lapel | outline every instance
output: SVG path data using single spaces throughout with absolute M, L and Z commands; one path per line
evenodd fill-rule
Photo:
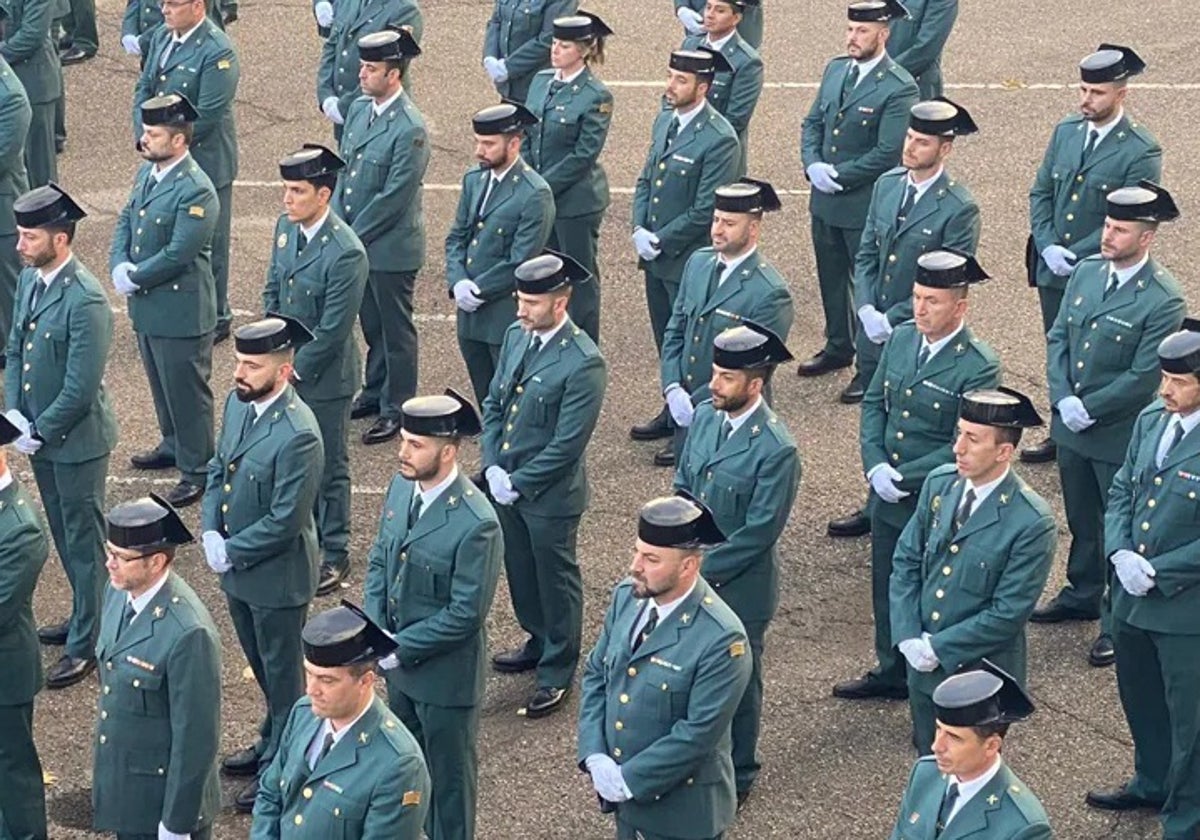
M 333 216 L 332 209 L 324 221 L 306 245 L 304 249 L 295 260 L 290 273 L 297 273 L 317 259 L 321 255 L 324 245 L 328 240 L 328 234 Z M 298 224 L 290 224 L 297 238 L 301 232 Z
M 1118 123 L 1099 143 L 1079 171 L 1085 172 L 1103 163 L 1109 158 L 1118 154 L 1129 132 L 1129 116 L 1125 114 Z M 1086 141 L 1089 128 L 1087 121 L 1079 122 L 1080 128 L 1077 152 L 1080 156 Z M 1115 189 L 1121 184 L 1114 184 L 1111 188 Z
M 971 515 L 954 537 L 955 542 L 961 541 L 978 531 L 998 522 L 1000 518 L 1000 511 L 1010 503 L 1020 488 L 1019 479 L 1011 467 L 1008 474 Z M 953 510 L 957 511 L 958 502 Z
M 709 467 L 724 460 L 738 456 L 750 449 L 754 439 L 761 434 L 766 423 L 766 404 L 765 399 L 746 420 L 732 434 L 729 439 L 715 448 L 705 464 Z M 717 422 L 715 426 L 719 435 L 721 423 Z M 719 412 L 714 415 L 719 418 Z
M 57 304 L 64 294 L 64 285 L 68 280 L 73 279 L 78 266 L 73 255 L 64 265 L 54 280 L 41 296 L 36 308 L 30 312 L 30 318 L 35 319 L 53 305 Z M 42 282 L 35 272 L 34 284 L 30 284 L 29 291 L 30 298 L 27 304 L 32 302 L 32 296 L 37 284 Z
M 954 480 L 944 492 L 935 497 L 933 501 L 935 516 L 931 524 L 927 545 L 943 549 L 956 538 L 951 537 L 952 521 L 960 503 L 965 489 L 965 483 L 960 476 L 956 476 Z
M 995 776 L 962 807 L 941 835 L 941 840 L 954 840 L 972 835 L 989 828 L 990 815 L 1001 807 L 1006 789 L 1015 779 L 1008 770 L 1007 765 L 1002 763 Z
M 1105 261 L 1100 262 L 1100 280 L 1094 291 L 1097 301 L 1092 311 L 1092 318 L 1098 317 L 1115 309 L 1123 307 L 1135 302 L 1137 298 L 1153 279 L 1154 273 L 1157 267 L 1151 257 L 1138 272 L 1112 294 L 1107 300 L 1103 300 L 1103 290 L 1108 281 L 1109 262 Z
M 402 548 L 416 540 L 424 537 L 436 531 L 448 523 L 451 512 L 460 505 L 467 488 L 464 484 L 464 479 L 461 470 L 457 477 L 420 517 L 401 542 Z M 417 484 L 413 481 L 408 499 L 408 505 L 404 508 L 405 522 L 412 505 L 414 495 L 417 491 Z
M 526 381 L 542 370 L 558 362 L 564 349 L 569 345 L 575 326 L 568 316 L 558 331 L 552 338 L 549 344 L 541 349 L 526 368 L 523 374 L 522 382 Z M 526 334 L 530 341 L 533 339 Z
M 374 4 L 374 0 L 352 0 L 357 6 L 354 15 L 350 20 L 352 21 L 347 30 L 347 35 L 352 34 L 363 28 L 366 24 L 371 23 L 378 16 L 382 16 L 385 12 L 381 9 L 371 9 Z M 357 38 L 353 38 L 353 42 L 357 43 Z M 372 10 L 378 14 L 371 14 Z
M 283 416 L 283 412 L 287 406 L 294 398 L 294 392 L 291 385 L 287 385 L 281 395 L 253 425 L 250 431 L 231 453 L 230 461 L 239 458 L 256 443 L 269 437 L 273 425 Z M 243 410 L 237 417 L 238 422 L 237 433 L 240 434 L 241 425 L 245 422 L 245 413 L 254 411 L 254 403 L 239 403 Z
M 1162 472 L 1170 470 L 1183 461 L 1200 455 L 1200 429 L 1195 429 L 1185 435 L 1175 448 L 1170 451 L 1165 458 L 1161 469 L 1154 472 Z M 1161 435 L 1166 426 L 1166 422 L 1172 415 L 1165 410 L 1161 416 L 1166 419 L 1155 425 L 1156 433 L 1153 437 L 1153 442 L 1150 455 L 1150 462 L 1153 466 L 1158 447 L 1161 441 Z
M 667 153 L 673 154 L 678 153 L 692 144 L 700 140 L 699 135 L 709 123 L 713 111 L 711 106 L 706 100 L 701 106 L 698 112 L 685 127 L 680 129 Z
M 706 304 L 703 311 L 707 313 L 715 309 L 741 291 L 742 283 L 751 276 L 758 268 L 762 260 L 757 248 L 754 253 L 747 257 L 719 287 L 713 296 Z
M 189 152 L 173 167 L 166 174 L 163 179 L 152 188 L 149 195 L 144 199 L 146 181 L 153 178 L 154 164 L 149 164 L 145 169 L 144 176 L 139 182 L 138 209 L 143 209 L 155 202 L 173 195 L 177 179 L 189 170 L 193 160 Z
M 956 366 L 961 358 L 970 348 L 973 336 L 965 324 L 959 334 L 946 345 L 928 361 L 924 368 L 916 371 L 916 357 L 920 349 L 919 340 L 911 355 L 910 364 L 914 367 L 915 376 L 918 381 L 932 378 L 941 373 Z
M 935 212 L 945 192 L 949 177 L 948 173 L 944 170 L 920 197 L 907 217 L 903 225 L 898 229 L 897 236 L 903 233 L 923 219 Z M 902 187 L 900 194 L 900 199 L 896 206 L 897 215 L 907 188 L 907 179 L 901 179 Z
M 152 637 L 155 624 L 165 615 L 165 605 L 169 602 L 172 592 L 172 582 L 168 571 L 167 581 L 138 615 L 132 624 L 109 646 L 109 656 L 115 655 Z M 122 621 L 127 600 L 124 592 L 117 600 L 116 621 Z
M 349 767 L 356 763 L 358 750 L 367 746 L 380 726 L 380 708 L 382 701 L 376 696 L 362 716 L 318 763 L 309 776 L 309 783 Z M 305 742 L 305 751 L 310 745 L 318 730 L 314 728 Z
M 860 81 L 838 110 L 844 114 L 860 100 L 874 93 L 883 77 L 892 65 L 890 58 L 886 57 L 865 77 Z M 849 65 L 846 65 L 846 71 L 837 75 L 838 83 L 835 95 L 840 97 L 841 86 L 845 81 L 845 73 L 849 71 Z
M 692 592 L 682 603 L 677 606 L 665 620 L 660 622 L 636 651 L 629 656 L 629 662 L 645 659 L 660 650 L 677 644 L 683 632 L 694 625 L 694 617 L 703 597 L 709 594 L 708 584 L 700 577 Z M 632 612 L 632 622 L 622 628 L 625 650 L 630 651 L 632 632 L 642 611 L 639 607 Z
M 374 107 L 374 101 L 368 102 L 368 107 L 363 110 L 363 128 L 360 138 L 357 142 L 355 148 L 361 148 L 377 136 L 387 132 L 391 127 L 393 121 L 398 116 L 398 112 L 404 108 L 407 94 L 402 91 L 398 97 L 380 114 L 372 122 L 371 117 Z
M 525 165 L 522 159 L 518 158 L 503 179 L 493 187 L 492 194 L 488 197 L 486 205 L 480 215 L 480 219 L 485 218 L 515 194 L 517 184 L 520 180 L 522 169 Z M 489 178 L 491 173 L 486 173 Z M 486 180 L 484 188 L 486 191 Z
M 200 49 L 207 36 L 207 17 L 192 35 L 185 40 L 170 56 L 166 66 L 160 69 L 160 74 L 167 74 L 182 66 L 187 62 L 193 59 Z M 173 37 L 169 35 L 163 46 L 164 51 L 169 48 Z M 156 60 L 161 61 L 161 51 Z

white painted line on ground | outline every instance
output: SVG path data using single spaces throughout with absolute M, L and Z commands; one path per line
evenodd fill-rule
M 1010 91 L 1030 90 L 1037 91 L 1058 91 L 1074 89 L 1079 85 L 1078 81 L 1063 83 L 1035 82 L 1026 83 L 1020 80 L 1010 80 L 1001 82 L 951 83 L 944 84 L 947 90 L 987 90 Z M 648 89 L 662 89 L 666 80 L 629 80 L 625 81 L 604 79 L 604 83 L 611 88 Z M 1150 90 L 1187 91 L 1200 89 L 1200 83 L 1142 83 L 1128 85 L 1132 88 Z M 820 81 L 811 82 L 764 82 L 764 89 L 782 89 L 786 90 L 801 89 L 818 89 Z
M 106 477 L 107 483 L 124 486 L 174 486 L 178 481 L 178 476 L 153 478 L 137 476 L 118 476 L 110 475 Z M 351 491 L 355 495 L 378 496 L 386 495 L 387 487 L 374 487 L 352 486 Z M 31 482 L 33 478 L 31 471 L 17 470 L 18 476 Z
M 280 188 L 280 181 L 248 180 L 235 180 L 234 187 L 255 189 L 262 188 Z M 433 183 L 422 185 L 426 191 L 437 192 L 450 192 L 457 193 L 461 191 L 461 184 L 452 184 Z M 810 194 L 810 190 L 802 189 L 785 189 L 776 191 L 782 195 L 801 196 L 806 196 Z M 633 195 L 636 189 L 629 187 L 610 187 L 610 193 L 618 195 Z

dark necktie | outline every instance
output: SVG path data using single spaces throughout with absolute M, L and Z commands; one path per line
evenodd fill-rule
M 915 204 L 917 193 L 917 186 L 910 184 L 907 187 L 906 194 L 898 213 L 897 220 L 897 228 L 903 225 L 912 209 Z
M 636 653 L 639 648 L 654 630 L 657 624 L 658 618 L 656 607 L 650 606 L 648 614 L 648 618 L 641 630 L 634 639 L 632 645 L 632 652 Z
M 549 85 L 543 105 L 543 111 L 547 109 L 554 96 L 565 87 L 566 82 L 558 80 L 552 80 Z
M 975 500 L 975 493 L 973 488 L 968 488 L 966 492 L 962 503 L 956 512 L 953 521 L 952 533 L 955 535 L 968 520 L 971 514 Z M 955 796 L 957 796 L 957 791 L 955 788 Z
M 857 84 L 859 76 L 859 68 L 857 64 L 852 62 L 845 78 L 841 94 L 840 102 L 844 103 Z
M 1087 139 L 1083 152 L 1081 163 L 1086 164 L 1097 144 L 1099 138 L 1098 131 L 1094 128 L 1090 128 Z
M 34 286 L 31 299 L 30 312 L 35 311 L 47 287 L 45 282 L 39 277 Z
M 316 759 L 310 767 L 310 771 L 314 770 L 319 765 L 321 761 L 330 751 L 334 743 L 334 737 L 332 732 L 327 732 L 323 740 L 321 749 Z
M 930 346 L 923 341 L 919 353 L 917 363 L 917 369 L 920 370 L 929 360 L 931 353 Z
M 128 602 L 123 613 L 121 622 L 116 635 L 118 641 L 126 631 L 137 614 L 133 607 L 132 602 Z
M 1118 288 L 1118 279 L 1116 271 L 1110 271 L 1109 278 L 1102 296 L 1102 300 L 1106 301 Z
M 721 259 L 715 259 L 712 273 L 709 279 L 708 290 L 708 299 L 712 299 L 721 284 L 720 279 L 726 267 L 725 263 Z
M 257 419 L 257 412 L 254 406 L 250 405 L 243 419 L 243 424 L 239 443 L 244 442 L 249 435 Z
M 483 213 L 496 181 L 494 174 L 489 173 L 488 182 L 478 207 L 477 217 L 481 217 Z
M 534 335 L 522 358 L 514 372 L 512 381 L 514 386 L 523 380 L 525 370 L 529 362 L 534 358 L 541 347 L 542 342 L 540 336 Z
M 935 828 L 936 833 L 935 836 L 940 836 L 949 820 L 959 794 L 957 783 L 950 783 L 943 798 Z
M 733 427 L 731 419 L 727 418 L 722 422 L 721 431 L 721 443 L 726 442 L 733 433 Z
M 1183 438 L 1186 433 L 1181 421 L 1176 420 L 1174 426 L 1173 435 L 1167 447 L 1163 452 L 1162 456 L 1157 465 L 1161 468 L 1162 464 L 1164 463 L 1171 452 L 1179 443 Z
M 158 182 L 154 175 L 152 170 L 147 176 L 146 180 L 143 186 L 142 201 L 143 205 L 148 200 Z
M 408 518 L 407 527 L 410 532 L 419 519 L 423 506 L 423 497 L 419 491 L 414 487 L 414 492 L 413 501 L 410 507 Z
M 667 131 L 666 138 L 665 149 L 669 149 L 677 135 L 680 126 L 680 122 L 678 116 L 673 116 Z
M 160 69 L 165 69 L 167 66 L 179 42 L 172 38 L 164 51 L 159 64 Z
M 309 241 L 307 235 L 301 230 L 299 230 L 297 238 L 297 256 L 299 256 L 305 249 Z

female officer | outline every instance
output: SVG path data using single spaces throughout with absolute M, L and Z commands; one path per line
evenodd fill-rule
M 579 0 L 494 0 L 495 5 L 487 26 L 483 50 L 483 65 L 502 97 L 515 102 L 525 101 L 534 74 L 549 65 L 549 50 L 552 38 L 552 22 L 561 16 L 574 14 Z

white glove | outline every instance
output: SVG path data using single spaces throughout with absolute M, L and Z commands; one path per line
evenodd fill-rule
M 43 446 L 43 442 L 32 437 L 28 432 L 18 437 L 14 442 L 14 447 L 20 452 L 26 455 L 33 455 Z
M 392 670 L 398 667 L 400 663 L 395 652 L 394 652 L 382 658 L 378 662 L 379 667 L 383 670 Z
M 508 73 L 505 60 L 496 58 L 492 56 L 488 56 L 483 59 L 483 65 L 489 76 L 495 84 L 500 84 L 508 79 Z
M 340 125 L 344 124 L 344 118 L 341 114 L 338 105 L 338 98 L 335 96 L 328 96 L 322 103 L 321 110 L 329 120 L 335 124 Z
M 618 803 L 630 800 L 633 796 L 624 782 L 619 765 L 607 755 L 596 753 L 585 758 L 585 764 L 592 778 L 594 788 L 599 796 L 609 802 Z
M 519 493 L 515 491 L 508 473 L 497 465 L 491 465 L 486 471 L 485 476 L 489 486 L 490 494 L 497 503 L 505 506 L 510 505 L 519 498 Z
M 1073 269 L 1073 264 L 1077 259 L 1076 254 L 1061 245 L 1050 245 L 1042 250 L 1041 255 L 1043 260 L 1054 274 L 1060 276 L 1069 276 Z
M 137 35 L 127 34 L 122 36 L 121 40 L 121 44 L 127 54 L 134 55 L 141 55 L 141 48 Z
M 897 647 L 913 669 L 925 673 L 931 672 L 937 668 L 939 662 L 928 640 L 929 636 L 926 632 L 919 638 L 912 638 L 902 641 Z
M 839 173 L 832 165 L 824 162 L 812 163 L 805 171 L 813 187 L 819 191 L 828 194 L 834 194 L 842 191 L 844 187 L 836 182 Z
M 324 28 L 328 28 L 331 24 L 333 20 L 334 12 L 332 4 L 325 0 L 321 0 L 314 5 L 314 13 L 318 26 Z
M 651 232 L 641 227 L 636 227 L 631 237 L 636 251 L 640 258 L 649 261 L 656 259 L 661 253 L 660 242 L 657 236 Z
M 885 343 L 892 333 L 893 329 L 886 315 L 877 310 L 875 306 L 867 304 L 858 310 L 858 316 L 863 328 L 864 332 L 872 343 L 879 344 Z
M 509 77 L 505 59 L 498 59 L 494 66 L 496 73 L 494 80 L 497 84 L 507 81 Z
M 168 830 L 161 821 L 158 827 L 157 840 L 191 840 L 191 833 L 176 833 Z
M 5 418 L 16 427 L 25 435 L 30 435 L 32 428 L 32 422 L 28 419 L 16 409 L 8 409 L 4 414 Z
M 675 385 L 665 392 L 665 397 L 670 413 L 676 424 L 682 427 L 689 427 L 693 418 L 694 410 L 690 396 L 681 386 Z
M 699 35 L 705 32 L 703 21 L 703 15 L 696 11 L 690 8 L 681 6 L 676 12 L 677 17 L 689 35 Z
M 471 279 L 464 279 L 456 282 L 452 289 L 454 298 L 459 309 L 469 313 L 474 312 L 484 305 L 485 301 L 480 297 L 480 288 Z
M 1153 579 L 1156 573 L 1152 565 L 1141 555 L 1130 550 L 1122 549 L 1114 553 L 1111 561 L 1123 588 L 1131 595 L 1135 597 L 1143 597 L 1156 585 Z
M 205 531 L 202 535 L 202 541 L 207 563 L 214 572 L 221 574 L 230 570 L 232 566 L 227 557 L 226 541 L 217 531 Z
M 1079 433 L 1087 429 L 1096 422 L 1088 413 L 1081 400 L 1073 395 L 1060 400 L 1057 404 L 1060 416 L 1063 422 L 1072 432 Z
M 910 492 L 901 490 L 895 485 L 903 479 L 903 475 L 888 464 L 880 464 L 870 472 L 869 481 L 873 490 L 885 502 L 894 504 L 911 494 Z
M 138 291 L 139 287 L 131 280 L 130 274 L 136 271 L 136 265 L 130 262 L 121 262 L 112 271 L 112 278 L 114 287 L 117 292 L 124 296 L 128 296 Z

